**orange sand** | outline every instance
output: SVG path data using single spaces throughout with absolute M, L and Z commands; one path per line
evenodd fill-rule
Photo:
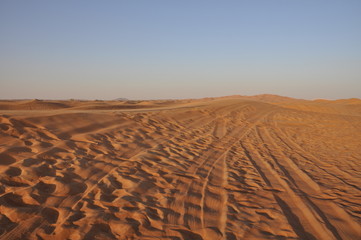
M 166 239 L 170 240 L 261 239 L 361 239 L 361 100 L 357 99 L 330 101 L 323 100 L 307 101 L 268 95 L 250 97 L 236 96 L 195 100 L 159 101 L 0 101 L 0 239 Z

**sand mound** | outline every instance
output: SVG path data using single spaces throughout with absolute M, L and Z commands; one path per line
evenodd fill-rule
M 48 110 L 61 109 L 70 107 L 70 106 L 64 103 L 40 100 L 34 99 L 36 100 L 24 101 L 13 101 L 15 102 L 7 101 L 0 101 L 0 110 Z
M 170 101 L 30 101 L 1 102 L 0 125 L 0 239 L 167 239 L 171 240 L 258 239 L 361 239 L 361 207 L 361 114 L 357 100 L 335 101 L 306 101 L 267 95 L 252 98 L 236 97 L 213 99 Z

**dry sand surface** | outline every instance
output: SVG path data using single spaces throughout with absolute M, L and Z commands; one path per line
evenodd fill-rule
M 307 101 L 268 95 L 251 97 L 237 96 L 196 100 L 164 101 L 0 101 L 0 239 L 166 239 L 170 240 L 263 239 L 361 239 L 361 100 L 357 99 L 330 101 L 323 100 Z

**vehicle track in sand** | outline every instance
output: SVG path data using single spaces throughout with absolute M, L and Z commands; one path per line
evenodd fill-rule
M 350 139 L 354 137 L 355 143 L 345 143 L 346 149 L 355 149 L 359 124 L 356 115 L 350 121 L 345 115 L 314 113 L 284 108 L 273 104 L 235 99 L 215 100 L 200 104 L 190 104 L 183 107 L 131 111 L 89 112 L 73 113 L 61 112 L 47 115 L 0 116 L 0 136 L 3 140 L 0 144 L 0 224 L 4 230 L 0 229 L 0 239 L 146 239 L 189 240 L 228 239 L 360 239 L 361 210 L 359 167 L 357 160 L 359 153 L 345 154 L 341 152 L 333 156 L 331 148 L 327 153 L 327 143 L 316 143 L 325 150 L 319 154 L 312 145 L 319 139 L 326 139 L 327 133 L 338 121 L 350 125 L 341 135 L 341 130 L 335 129 L 330 136 L 336 137 L 345 135 Z M 349 156 L 349 163 L 337 162 L 337 156 Z M 307 140 L 313 133 L 319 133 L 318 138 Z M 319 117 L 320 122 L 312 122 Z

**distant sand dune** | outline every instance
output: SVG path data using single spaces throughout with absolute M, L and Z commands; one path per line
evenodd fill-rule
M 230 239 L 361 239 L 361 99 L 352 99 L 332 101 L 324 100 L 307 101 L 271 95 L 261 95 L 252 97 L 238 96 L 192 100 L 125 101 L 48 101 L 42 100 L 0 101 L 0 239 L 146 239 L 182 240 Z

